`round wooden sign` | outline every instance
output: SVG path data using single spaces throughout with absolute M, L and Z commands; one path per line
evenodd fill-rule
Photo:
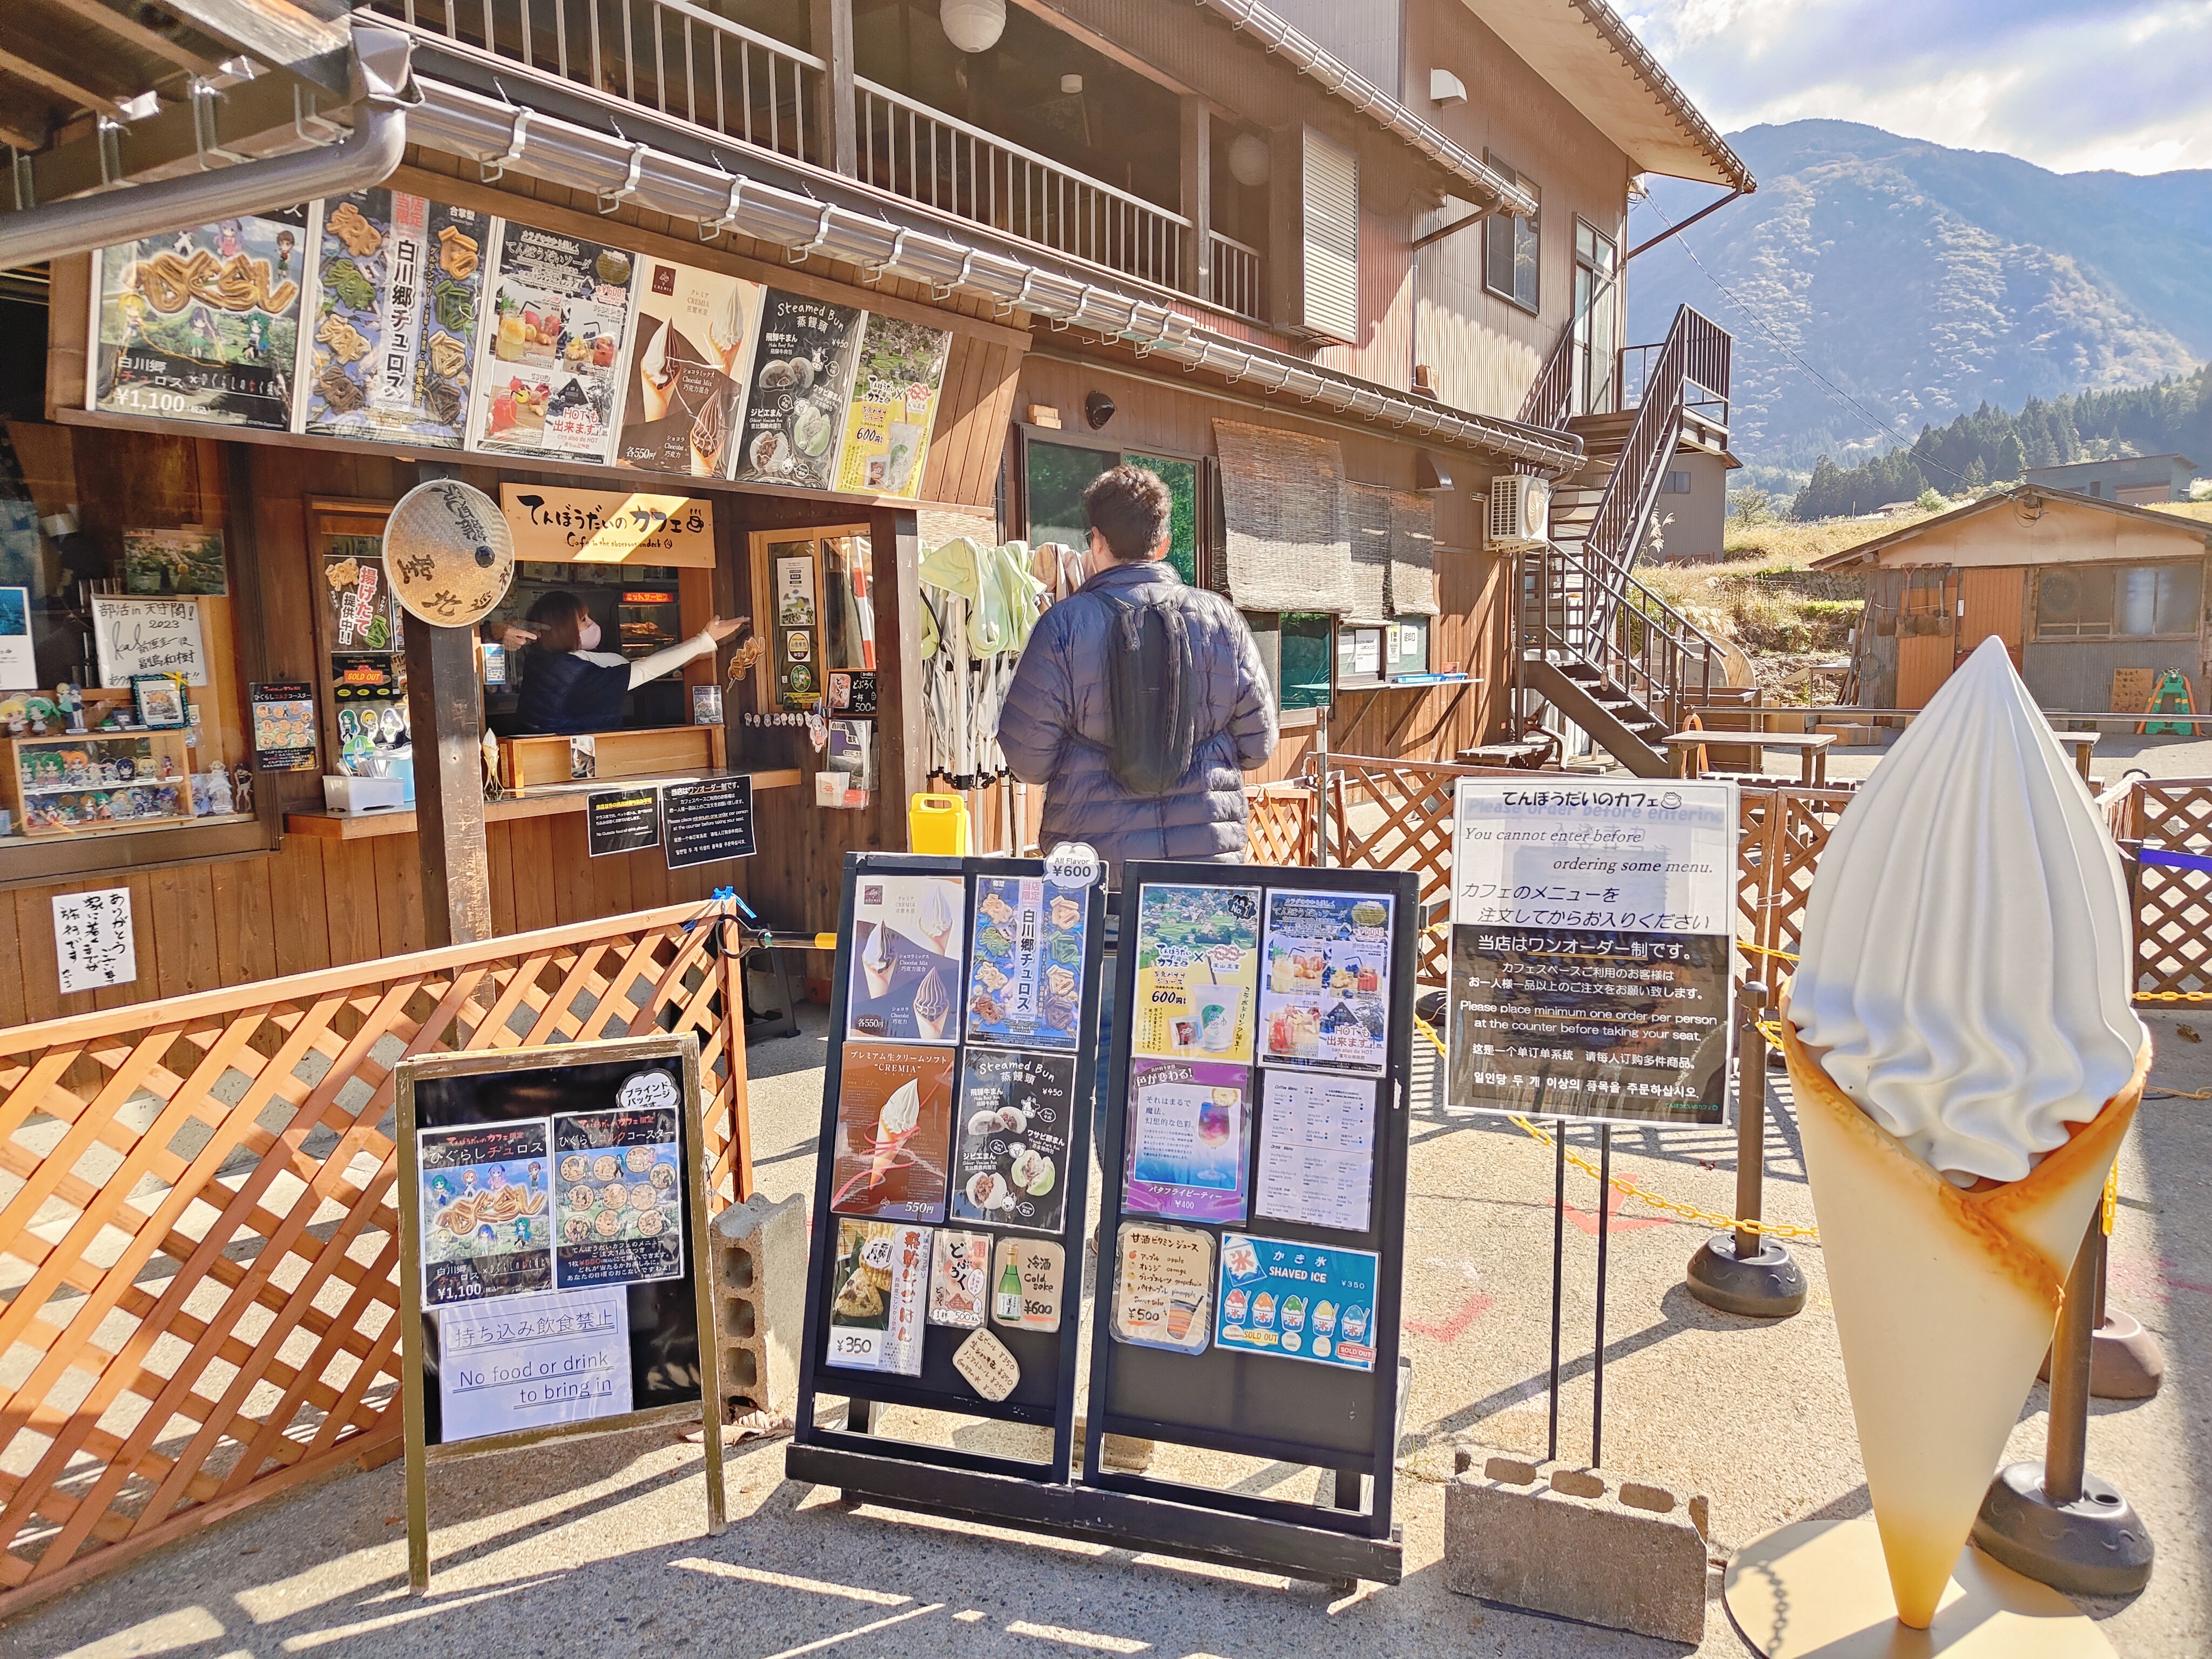
M 457 480 L 440 479 L 422 483 L 402 497 L 387 520 L 381 544 L 386 577 L 400 605 L 413 616 L 435 626 L 474 627 L 497 606 L 511 586 L 515 562 L 513 535 L 497 504 L 483 492 Z

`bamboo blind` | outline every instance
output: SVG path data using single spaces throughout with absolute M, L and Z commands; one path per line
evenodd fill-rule
M 712 1208 L 749 1196 L 750 1176 L 738 969 L 707 950 L 710 904 L 663 908 L 27 1025 L 0 1034 L 0 1614 L 352 1457 L 371 1466 L 399 1449 L 393 1068 L 406 1055 L 694 1030 L 701 1041 Z

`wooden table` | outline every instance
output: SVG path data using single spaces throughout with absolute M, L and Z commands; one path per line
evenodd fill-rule
M 1837 740 L 1833 733 L 1717 733 L 1701 730 L 1669 734 L 1660 741 L 1669 752 L 1672 775 L 1680 779 L 1703 776 L 1696 757 L 1703 747 L 1717 740 L 1739 747 L 1755 745 L 1762 749 L 1796 750 L 1800 756 L 1802 785 L 1812 788 L 1826 786 L 1826 750 Z
M 2051 735 L 2061 744 L 2071 747 L 2075 769 L 2085 781 L 2092 781 L 2090 769 L 2092 751 L 2102 735 L 2095 732 L 2054 731 Z

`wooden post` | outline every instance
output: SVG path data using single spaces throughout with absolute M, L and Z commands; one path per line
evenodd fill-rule
M 810 38 L 813 52 L 826 63 L 818 105 L 819 130 L 824 140 L 822 164 L 843 175 L 857 176 L 856 124 L 854 108 L 853 21 L 851 0 L 810 0 Z
M 916 514 L 908 508 L 876 514 L 872 558 L 878 658 L 877 727 L 878 751 L 878 844 L 885 850 L 902 851 L 908 848 L 907 816 L 910 794 L 928 788 L 928 738 L 918 646 L 919 567 L 921 553 Z
M 1192 222 L 1182 262 L 1181 282 L 1185 292 L 1206 305 L 1213 303 L 1211 243 L 1211 154 L 1210 112 L 1204 100 L 1188 94 L 1181 97 L 1182 211 Z
M 480 942 L 492 933 L 489 866 L 484 825 L 480 694 L 473 629 L 434 627 L 407 614 L 404 622 L 410 724 L 416 759 L 416 815 L 426 948 Z

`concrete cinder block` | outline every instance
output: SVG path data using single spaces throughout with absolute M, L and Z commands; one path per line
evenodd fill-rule
M 1443 1562 L 1445 1586 L 1453 1592 L 1595 1625 L 1694 1644 L 1703 1640 L 1707 1595 L 1706 1499 L 1599 1471 L 1468 1449 L 1459 1453 L 1460 1472 L 1446 1488 Z
M 724 1423 L 732 1423 L 750 1411 L 787 1417 L 796 1410 L 807 1252 L 805 1208 L 797 1195 L 775 1202 L 758 1194 L 717 1215 L 710 1227 L 714 1318 Z

